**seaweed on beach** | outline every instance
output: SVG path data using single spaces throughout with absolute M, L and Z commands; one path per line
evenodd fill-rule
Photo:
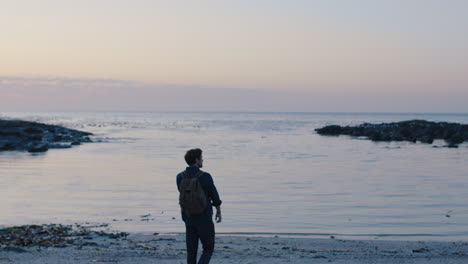
M 106 236 L 115 239 L 125 237 L 129 234 L 124 232 L 118 233 L 107 233 L 103 231 L 96 231 L 92 230 L 88 227 L 78 225 L 74 229 L 72 225 L 52 224 L 46 224 L 42 225 L 30 225 L 16 226 L 0 229 L 0 244 L 3 246 L 8 246 L 31 247 L 35 246 L 48 247 L 66 247 L 73 244 L 79 244 L 82 239 L 89 239 L 92 235 L 101 236 Z

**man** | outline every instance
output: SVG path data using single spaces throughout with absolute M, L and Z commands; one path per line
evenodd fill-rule
M 213 220 L 213 211 L 212 206 L 215 206 L 216 210 L 216 214 L 215 219 L 217 223 L 220 223 L 222 219 L 220 206 L 222 202 L 210 174 L 200 170 L 203 166 L 202 149 L 191 149 L 185 153 L 185 160 L 189 166 L 185 171 L 178 174 L 177 177 L 177 186 L 180 193 L 181 189 L 181 184 L 184 177 L 198 177 L 198 180 L 206 196 L 207 200 L 206 207 L 201 214 L 189 215 L 182 209 L 182 218 L 185 223 L 186 229 L 187 263 L 190 264 L 196 264 L 198 245 L 198 240 L 201 241 L 203 248 L 203 252 L 199 260 L 198 264 L 208 264 L 214 251 L 215 236 L 215 232 Z

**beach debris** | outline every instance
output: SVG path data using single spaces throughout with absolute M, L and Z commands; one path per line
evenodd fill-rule
M 365 250 L 357 250 L 351 249 L 347 249 L 345 250 L 329 250 L 329 252 L 333 252 L 337 253 L 342 252 L 340 253 L 349 252 L 369 252 Z M 376 246 L 376 250 L 378 249 Z
M 148 215 L 141 215 L 140 217 L 141 219 L 139 220 L 144 221 L 151 221 L 149 220 L 153 221 L 156 219 L 152 218 L 148 218 L 152 215 L 150 214 L 146 214 Z
M 453 211 L 451 210 L 447 212 L 445 216 L 448 218 L 452 217 L 451 216 L 450 213 Z
M 93 242 L 85 242 L 81 244 L 79 245 L 81 246 L 99 246 L 97 243 Z
M 54 247 L 61 248 L 73 245 L 84 246 L 99 246 L 95 243 L 91 242 L 86 242 L 82 243 L 81 241 L 85 239 L 90 239 L 94 235 L 101 236 L 105 236 L 112 239 L 119 239 L 128 236 L 128 233 L 123 232 L 117 233 L 107 233 L 103 231 L 90 230 L 92 228 L 80 225 L 71 226 L 73 225 L 51 224 L 45 224 L 41 225 L 30 225 L 16 226 L 0 229 L 0 244 L 3 245 L 1 249 L 9 251 L 24 250 L 16 247 L 32 247 L 36 246 L 45 247 Z M 108 225 L 98 225 L 92 227 L 99 227 L 106 226 Z
M 174 238 L 161 238 L 154 240 L 155 241 L 176 241 L 176 239 Z
M 130 247 L 132 249 L 139 249 L 152 250 L 156 250 L 157 248 L 158 247 L 153 247 L 145 245 L 146 244 L 139 243 Z
M 83 227 L 90 228 L 98 228 L 103 227 L 107 227 L 110 225 L 107 223 L 97 224 L 93 225 L 89 225 L 90 223 L 88 222 L 84 223 L 88 225 L 89 226 L 85 226 Z M 82 226 L 81 224 L 80 227 Z
M 19 247 L 13 246 L 3 246 L 0 248 L 4 251 L 7 251 L 19 253 L 22 253 L 29 252 Z
M 129 235 L 129 233 L 124 232 L 108 233 L 107 233 L 103 231 L 92 231 L 95 233 L 100 236 L 106 236 L 112 239 L 117 239 L 125 237 Z
M 399 252 L 397 251 L 391 251 L 385 250 L 381 250 L 378 252 L 385 253 L 396 254 Z
M 0 260 L 10 260 L 10 258 L 8 257 L 0 257 Z
M 411 251 L 414 253 L 422 253 L 427 252 L 430 250 L 426 248 L 421 248 L 419 249 L 415 249 Z

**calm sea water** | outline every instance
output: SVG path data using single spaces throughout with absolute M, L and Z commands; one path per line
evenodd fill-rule
M 96 143 L 86 144 L 70 149 L 51 150 L 43 154 L 32 154 L 21 152 L 0 152 L 0 203 L 1 207 L 0 226 L 38 223 L 110 223 L 113 229 L 136 232 L 183 232 L 184 226 L 180 219 L 175 176 L 186 167 L 183 156 L 187 149 L 198 147 L 204 150 L 205 170 L 212 174 L 223 201 L 223 223 L 216 225 L 217 232 L 243 234 L 284 234 L 326 238 L 332 234 L 338 238 L 468 240 L 468 144 L 462 144 L 459 149 L 434 148 L 430 145 L 403 142 L 379 143 L 346 137 L 326 137 L 317 135 L 313 129 L 329 124 L 350 125 L 365 122 L 373 123 L 419 119 L 468 123 L 468 115 L 457 114 L 267 113 L 2 113 L 0 117 L 28 119 L 93 132 Z M 437 141 L 433 145 L 442 146 L 445 142 Z

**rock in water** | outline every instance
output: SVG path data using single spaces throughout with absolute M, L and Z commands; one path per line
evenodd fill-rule
M 5 251 L 9 251 L 19 253 L 25 253 L 29 251 L 23 249 L 19 247 L 13 246 L 5 246 L 1 248 Z
M 21 151 L 27 151 L 32 153 L 45 152 L 51 148 L 65 148 L 70 147 L 73 145 L 79 145 L 82 143 L 91 142 L 89 137 L 92 133 L 80 131 L 59 126 L 45 124 L 34 122 L 18 120 L 0 120 L 0 151 L 10 151 L 14 150 Z
M 46 143 L 39 143 L 34 145 L 29 148 L 28 147 L 28 152 L 34 153 L 41 152 L 45 152 L 49 149 L 49 145 Z
M 356 126 L 345 126 L 331 125 L 316 129 L 314 130 L 321 135 L 331 135 L 335 136 L 340 135 L 346 135 L 360 137 L 366 137 L 373 141 L 406 141 L 415 142 L 419 141 L 423 143 L 432 144 L 435 139 L 443 139 L 448 143 L 447 147 L 458 147 L 458 145 L 468 140 L 468 124 L 463 124 L 443 122 L 432 122 L 424 120 L 411 120 L 392 123 L 370 124 L 366 123 Z

